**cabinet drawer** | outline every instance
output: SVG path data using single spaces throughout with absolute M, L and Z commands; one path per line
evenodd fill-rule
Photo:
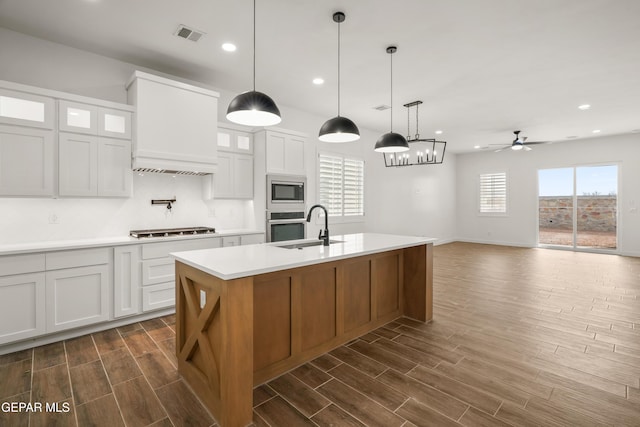
M 0 273 L 2 276 L 36 272 L 40 272 L 45 270 L 45 254 L 26 254 L 24 255 L 4 256 L 0 257 Z
M 103 247 L 105 248 L 98 248 L 77 250 L 56 252 L 46 253 L 46 270 L 52 270 L 85 266 L 105 264 L 110 263 L 109 248 Z
M 26 274 L 0 278 L 0 345 L 10 342 L 28 338 L 43 334 L 46 330 L 45 315 L 45 272 L 32 274 Z
M 241 245 L 260 244 L 265 242 L 265 237 L 263 233 L 259 233 L 261 234 L 257 234 L 241 235 L 240 237 Z
M 241 241 L 240 236 L 226 236 L 222 237 L 222 246 L 224 247 L 235 246 L 239 246 Z
M 221 241 L 220 237 L 215 237 L 213 238 L 205 238 L 194 240 L 184 240 L 167 242 L 163 242 L 144 244 L 142 247 L 142 259 L 148 259 L 168 257 L 171 252 L 176 252 L 210 248 L 221 247 Z
M 142 261 L 142 286 L 147 286 L 175 280 L 175 261 L 169 257 L 161 258 Z
M 145 287 L 142 290 L 143 312 L 155 310 L 175 306 L 175 282 L 168 282 L 166 283 Z

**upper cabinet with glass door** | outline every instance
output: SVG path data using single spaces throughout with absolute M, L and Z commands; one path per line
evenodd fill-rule
M 82 103 L 60 100 L 59 103 L 59 127 L 60 131 L 79 133 L 124 139 L 131 139 L 131 112 L 113 109 L 108 109 L 103 107 Z
M 245 154 L 253 154 L 253 136 L 249 131 L 234 127 L 226 123 L 224 124 L 218 124 L 217 145 L 218 150 L 223 151 Z
M 11 125 L 15 125 L 47 129 L 54 129 L 54 123 L 55 107 L 53 98 L 8 89 L 0 87 L 0 123 Z

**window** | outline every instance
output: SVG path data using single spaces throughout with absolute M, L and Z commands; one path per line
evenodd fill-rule
M 507 210 L 507 190 L 506 173 L 502 172 L 500 173 L 481 174 L 479 181 L 479 212 L 482 214 L 506 214 Z
M 321 204 L 325 206 L 332 217 L 356 217 L 364 215 L 364 161 L 357 159 L 343 157 L 339 155 L 319 154 L 319 199 Z

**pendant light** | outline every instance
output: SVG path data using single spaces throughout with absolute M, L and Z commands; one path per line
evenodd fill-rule
M 265 94 L 255 90 L 256 36 L 256 4 L 255 0 L 253 2 L 253 90 L 242 93 L 235 97 L 230 103 L 227 110 L 226 118 L 230 121 L 238 124 L 250 126 L 268 126 L 277 124 L 281 122 L 280 111 L 272 98 Z
M 391 62 L 391 131 L 381 136 L 378 140 L 375 145 L 374 151 L 384 153 L 391 153 L 407 151 L 409 150 L 409 146 L 405 137 L 397 133 L 393 132 L 393 66 L 392 55 L 397 51 L 397 47 L 393 46 L 388 46 L 386 52 L 390 54 Z
M 358 140 L 360 136 L 359 130 L 354 122 L 347 118 L 340 116 L 340 23 L 344 22 L 346 15 L 342 12 L 337 12 L 333 14 L 333 21 L 338 24 L 338 90 L 337 107 L 338 115 L 335 117 L 326 121 L 322 126 L 319 132 L 319 140 L 325 142 L 333 143 L 350 142 Z

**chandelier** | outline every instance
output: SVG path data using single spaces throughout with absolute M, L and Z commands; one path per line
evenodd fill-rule
M 418 130 L 419 126 L 418 119 L 419 106 L 423 102 L 418 100 L 403 105 L 407 108 L 407 141 L 409 144 L 409 151 L 394 153 L 383 153 L 386 167 L 395 167 L 436 164 L 441 164 L 444 158 L 446 146 L 446 141 L 441 141 L 430 138 L 429 139 L 421 138 Z M 414 137 L 410 137 L 410 121 L 411 111 L 415 106 L 415 124 L 416 132 Z

